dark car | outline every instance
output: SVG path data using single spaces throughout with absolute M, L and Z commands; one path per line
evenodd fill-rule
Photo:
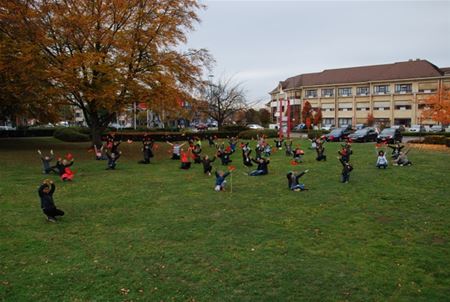
M 378 136 L 377 139 L 377 143 L 386 142 L 391 144 L 402 141 L 402 135 L 400 131 L 400 129 L 389 128 L 385 128 Z
M 341 141 L 346 139 L 351 132 L 351 130 L 346 127 L 347 128 L 339 128 L 333 129 L 330 133 L 325 136 L 327 141 Z
M 206 130 L 208 129 L 208 125 L 204 123 L 200 123 L 196 125 L 196 129 L 199 130 Z
M 375 130 L 374 128 L 362 128 L 364 129 L 360 129 L 353 133 L 348 136 L 352 141 L 357 142 L 366 142 L 373 141 L 373 142 L 377 141 L 377 138 L 378 134 Z

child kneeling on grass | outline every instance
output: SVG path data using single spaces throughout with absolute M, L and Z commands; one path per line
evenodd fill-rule
M 289 189 L 296 192 L 301 191 L 308 190 L 304 187 L 306 186 L 302 183 L 299 183 L 299 179 L 310 170 L 305 170 L 305 171 L 298 174 L 296 172 L 292 171 L 287 174 L 288 184 Z
M 56 222 L 56 216 L 63 216 L 64 212 L 56 207 L 53 200 L 53 194 L 55 191 L 55 186 L 52 180 L 47 179 L 43 181 L 43 184 L 39 188 L 38 193 L 41 200 L 41 208 L 46 216 L 48 221 L 52 222 Z
M 381 168 L 382 168 L 386 169 L 388 165 L 388 161 L 387 160 L 384 151 L 380 150 L 378 153 L 377 161 L 376 163 L 376 167 L 380 169 Z
M 225 178 L 229 175 L 230 175 L 230 172 L 223 173 L 225 172 L 222 171 L 216 171 L 215 174 L 216 178 L 215 185 L 215 191 L 217 192 L 221 191 L 225 191 L 225 186 L 226 182 Z

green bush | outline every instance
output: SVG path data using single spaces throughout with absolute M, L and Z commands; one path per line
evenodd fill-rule
M 238 134 L 239 138 L 244 139 L 256 139 L 259 134 L 259 136 L 264 135 L 270 138 L 279 136 L 278 135 L 278 131 L 273 129 L 267 129 L 263 130 L 248 130 L 242 131 Z
M 59 128 L 54 132 L 53 136 L 58 139 L 62 141 L 69 142 L 83 142 L 88 141 L 90 140 L 89 135 L 84 134 L 77 131 L 76 129 L 72 128 Z
M 221 131 L 229 132 L 233 132 L 238 133 L 248 130 L 249 130 L 246 126 L 242 125 L 226 125 L 222 127 Z
M 308 134 L 308 138 L 311 139 L 319 137 L 321 137 L 321 136 L 326 134 L 330 132 L 326 130 L 311 130 Z
M 426 144 L 442 144 L 442 145 L 446 144 L 446 138 L 445 136 L 437 135 L 430 135 L 425 137 L 423 142 Z
M 434 132 L 402 132 L 403 137 L 404 136 L 413 137 L 430 136 L 434 136 L 437 135 L 441 136 L 450 137 L 450 132 L 432 133 Z

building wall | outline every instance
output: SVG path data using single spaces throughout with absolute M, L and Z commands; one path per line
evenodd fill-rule
M 420 108 L 420 103 L 429 96 L 437 92 L 439 86 L 442 85 L 450 88 L 450 78 L 448 75 L 440 78 L 400 80 L 360 83 L 355 83 L 339 85 L 332 85 L 308 86 L 282 91 L 282 93 L 275 92 L 271 93 L 271 100 L 270 104 L 272 112 L 279 112 L 279 99 L 285 100 L 286 96 L 292 99 L 296 98 L 296 102 L 302 104 L 307 100 L 313 108 L 321 108 L 323 119 L 335 119 L 333 124 L 337 125 L 340 120 L 347 123 L 350 118 L 352 124 L 367 123 L 368 114 L 373 114 L 376 121 L 392 125 L 397 124 L 405 124 L 409 126 L 413 124 L 436 124 L 431 120 L 422 120 L 421 117 L 422 108 Z M 278 115 L 275 113 L 273 122 L 278 122 Z M 384 86 L 388 87 L 388 91 L 384 91 Z M 368 88 L 368 91 L 363 90 L 358 88 Z M 324 96 L 323 92 L 328 93 Z

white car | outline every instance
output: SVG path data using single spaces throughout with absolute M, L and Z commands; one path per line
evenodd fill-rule
M 335 126 L 331 124 L 327 124 L 323 126 L 322 125 L 322 130 L 326 130 L 329 131 Z
M 262 130 L 265 128 L 260 125 L 256 124 L 250 124 L 248 125 L 247 126 L 248 129 L 257 130 Z
M 444 130 L 443 126 L 441 125 L 434 125 L 430 128 L 430 132 L 443 132 Z
M 16 127 L 10 126 L 12 125 L 8 125 L 4 124 L 6 125 L 1 125 L 0 128 L 0 130 L 6 130 L 4 131 L 12 130 L 16 130 Z
M 409 128 L 408 132 L 425 132 L 425 127 L 422 125 L 413 125 Z

